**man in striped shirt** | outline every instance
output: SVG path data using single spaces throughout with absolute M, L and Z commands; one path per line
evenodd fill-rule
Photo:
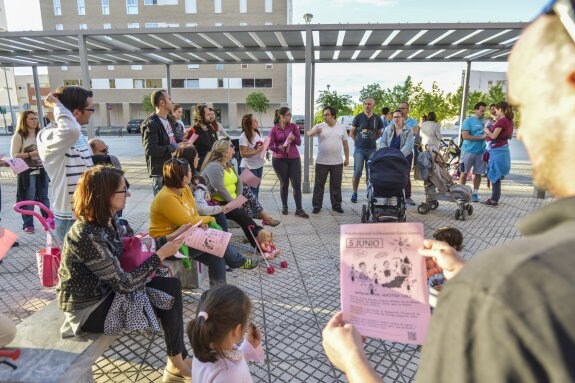
M 78 181 L 85 170 L 93 166 L 91 149 L 86 139 L 81 132 L 81 126 L 87 124 L 94 111 L 92 99 L 93 95 L 92 91 L 76 86 L 62 86 L 46 97 L 45 105 L 54 109 L 55 121 L 39 132 L 38 137 L 38 150 L 46 171 L 51 180 L 50 193 L 51 208 L 55 216 L 56 235 L 61 242 L 75 220 L 72 211 L 72 197 Z

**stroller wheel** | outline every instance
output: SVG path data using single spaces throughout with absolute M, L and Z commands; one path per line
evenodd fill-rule
M 287 268 L 288 266 L 288 262 L 284 260 L 285 261 L 281 261 L 280 266 L 282 268 Z
M 434 200 L 430 202 L 429 206 L 431 210 L 434 210 L 438 208 L 439 204 L 437 200 Z
M 461 213 L 459 209 L 455 211 L 455 220 L 459 220 L 461 216 Z
M 267 273 L 269 274 L 273 274 L 275 270 L 273 266 L 269 266 L 268 268 L 267 266 Z
M 473 213 L 473 206 L 470 204 L 469 203 L 466 207 L 467 212 L 470 217 Z
M 366 205 L 364 205 L 362 206 L 361 221 L 362 223 L 366 223 L 367 222 L 369 217 L 369 213 Z
M 466 219 L 467 211 L 464 207 L 461 211 L 461 221 L 465 221 Z
M 428 213 L 430 209 L 429 205 L 425 204 L 427 203 L 423 203 L 418 206 L 418 211 L 419 213 L 424 215 Z

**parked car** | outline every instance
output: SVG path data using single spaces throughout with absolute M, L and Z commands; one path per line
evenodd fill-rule
M 126 129 L 128 133 L 140 133 L 140 127 L 144 120 L 142 119 L 133 119 L 128 122 Z
M 292 122 L 297 125 L 300 131 L 300 134 L 303 134 L 304 132 L 305 116 L 303 115 L 292 115 Z
M 349 135 L 349 133 L 351 124 L 354 118 L 354 116 L 347 115 L 343 115 L 343 116 L 338 117 L 338 122 L 342 124 L 346 129 Z

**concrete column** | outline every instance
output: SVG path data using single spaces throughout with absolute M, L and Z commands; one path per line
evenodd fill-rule
M 44 127 L 43 108 L 42 102 L 40 85 L 38 73 L 37 66 L 32 67 L 35 90 L 36 101 L 38 114 L 38 120 L 41 127 Z M 9 95 L 9 90 L 7 90 L 7 91 Z
M 313 70 L 312 66 L 313 44 L 312 30 L 309 24 L 306 28 L 305 64 L 305 117 L 304 132 L 310 131 L 313 112 L 312 106 L 313 98 L 311 92 L 312 92 Z M 308 153 L 310 142 L 310 138 L 304 135 L 304 177 L 302 185 L 302 193 L 311 193 L 311 190 L 309 176 L 309 158 Z
M 107 103 L 103 102 L 98 103 L 100 115 L 99 117 L 101 126 L 111 126 L 110 115 L 109 111 L 107 109 Z
M 122 118 L 125 124 L 126 123 L 127 124 L 129 120 L 133 119 L 132 118 L 131 111 L 131 104 L 127 102 L 123 102 L 125 103 L 122 103 Z
M 78 36 L 79 58 L 80 58 L 81 74 L 82 86 L 87 89 L 91 89 L 90 79 L 89 72 L 89 66 L 87 54 L 86 41 L 86 37 L 82 32 Z M 94 128 L 94 124 L 89 120 L 87 130 L 89 139 L 94 138 L 95 134 Z
M 234 129 L 241 125 L 238 116 L 238 107 L 237 103 L 230 102 L 228 105 L 229 110 L 228 111 L 228 117 L 230 122 L 228 128 L 226 129 Z
M 459 142 L 458 144 L 461 148 L 462 142 L 461 130 L 463 121 L 466 116 L 466 110 L 468 101 L 469 85 L 470 74 L 471 66 L 471 62 L 467 60 L 467 64 L 465 74 L 464 82 L 462 92 L 462 101 L 460 113 L 459 124 L 459 130 L 458 134 Z

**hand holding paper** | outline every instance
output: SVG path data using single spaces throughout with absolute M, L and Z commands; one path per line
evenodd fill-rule
M 197 140 L 198 136 L 196 133 L 193 133 L 191 137 L 188 140 L 188 144 L 191 145 Z
M 7 162 L 9 166 L 15 174 L 18 174 L 29 169 L 29 167 L 23 159 L 19 158 L 12 158 L 6 161 Z
M 225 207 L 226 212 L 228 212 L 237 208 L 241 207 L 247 200 L 246 196 L 240 195 L 231 201 L 226 204 Z
M 259 155 L 261 159 L 265 158 L 265 154 L 268 148 L 270 143 L 270 139 L 269 136 L 265 138 L 262 145 L 263 149 L 261 153 Z

